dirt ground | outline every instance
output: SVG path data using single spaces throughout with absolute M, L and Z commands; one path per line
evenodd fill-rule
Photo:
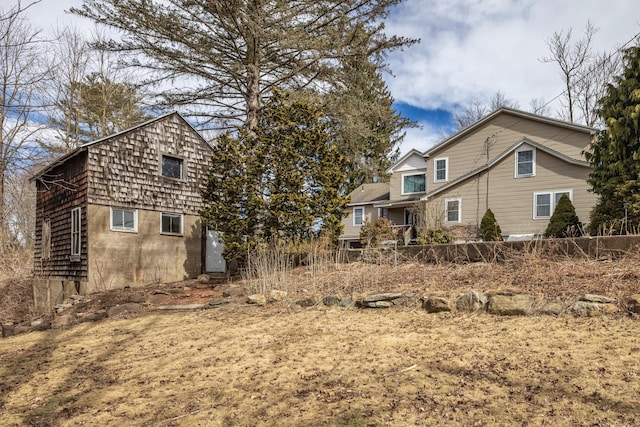
M 504 264 L 424 265 L 408 262 L 383 265 L 351 264 L 328 267 L 322 271 L 302 267 L 273 280 L 274 287 L 289 291 L 288 299 L 262 307 L 245 304 L 242 295 L 212 309 L 183 312 L 146 311 L 139 315 L 0 339 L 0 425 L 61 426 L 100 425 L 167 426 L 502 426 L 640 426 L 640 319 L 625 310 L 625 295 L 639 292 L 640 263 L 636 253 L 625 258 L 616 260 L 556 259 L 526 256 Z M 428 314 L 415 303 L 387 310 L 325 307 L 321 304 L 303 309 L 295 300 L 334 293 L 360 295 L 382 291 L 416 292 L 418 296 L 434 295 L 453 296 L 471 290 L 483 291 L 514 286 L 535 296 L 537 305 L 554 300 L 567 306 L 585 292 L 617 297 L 619 313 L 598 318 L 578 318 L 571 315 L 510 317 L 463 313 Z M 104 307 L 130 300 L 132 292 L 170 296 L 172 303 L 217 300 L 225 289 L 239 285 L 247 294 L 262 286 L 258 283 L 234 282 L 201 287 L 194 282 L 149 287 L 142 290 L 124 289 L 93 297 L 89 303 Z

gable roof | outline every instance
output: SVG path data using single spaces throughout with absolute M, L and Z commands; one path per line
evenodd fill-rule
M 484 165 L 467 173 L 436 189 L 424 195 L 420 200 L 426 200 L 439 193 L 453 187 L 462 182 L 476 175 L 489 169 L 520 147 L 525 144 L 531 146 L 559 159 L 571 164 L 588 168 L 591 167 L 588 162 L 574 159 L 526 137 L 523 137 L 515 143 L 492 160 Z
M 422 153 L 418 150 L 414 148 L 415 149 L 412 149 L 407 153 L 395 162 L 392 166 L 388 168 L 386 172 L 389 173 L 393 173 L 397 167 L 403 163 L 413 155 L 417 155 L 421 157 L 424 157 Z
M 390 189 L 389 183 L 371 183 L 369 184 L 363 184 L 350 193 L 351 201 L 348 206 L 360 205 L 374 202 L 387 200 L 389 199 Z
M 209 143 L 179 112 L 173 111 L 146 121 L 132 127 L 105 137 L 92 141 L 86 143 L 81 145 L 72 151 L 56 159 L 42 169 L 31 177 L 30 181 L 36 180 L 43 175 L 72 158 L 87 150 L 91 146 L 96 145 L 131 132 L 136 131 L 151 124 L 162 120 L 174 115 L 178 117 L 186 124 L 210 147 Z
M 424 157 L 428 157 L 450 144 L 458 140 L 501 115 L 506 114 L 518 117 L 520 119 L 526 119 L 548 124 L 586 133 L 591 135 L 598 131 L 597 129 L 579 124 L 568 122 L 510 108 L 503 107 L 496 110 L 483 118 L 461 130 L 423 153 Z

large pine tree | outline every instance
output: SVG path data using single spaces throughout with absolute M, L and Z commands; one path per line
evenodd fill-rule
M 640 45 L 626 50 L 624 56 L 624 68 L 621 75 L 615 77 L 614 83 L 609 85 L 605 96 L 600 100 L 599 114 L 606 126 L 599 134 L 585 155 L 594 168 L 588 180 L 594 192 L 601 197 L 591 213 L 589 229 L 592 235 L 605 232 L 625 233 L 640 226 Z

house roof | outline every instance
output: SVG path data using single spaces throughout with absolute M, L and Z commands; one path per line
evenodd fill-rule
M 503 107 L 498 109 L 476 122 L 461 130 L 425 152 L 422 154 L 426 157 L 430 156 L 441 149 L 465 136 L 494 119 L 499 115 L 508 114 L 523 119 L 533 120 L 538 122 L 550 124 L 561 127 L 590 134 L 597 132 L 597 129 L 582 125 L 542 116 L 520 110 Z
M 205 139 L 180 113 L 173 111 L 141 123 L 132 127 L 105 137 L 83 144 L 72 151 L 56 159 L 31 177 L 30 181 L 36 180 L 43 175 L 72 158 L 87 150 L 89 147 L 134 131 L 166 118 L 170 116 L 175 115 L 181 119 L 205 142 L 209 145 L 209 144 Z
M 349 206 L 360 205 L 374 202 L 387 200 L 389 199 L 390 189 L 389 183 L 371 183 L 369 184 L 363 184 L 350 193 L 351 201 Z
M 422 196 L 421 200 L 426 200 L 435 195 L 455 186 L 460 183 L 490 168 L 523 145 L 526 144 L 545 152 L 550 155 L 560 159 L 568 163 L 589 168 L 591 166 L 588 162 L 579 160 L 572 158 L 530 139 L 531 138 L 523 137 L 488 163 L 461 176 L 443 186 L 440 187 Z
M 388 168 L 386 172 L 388 173 L 392 173 L 395 171 L 396 167 L 400 165 L 413 155 L 417 155 L 423 157 L 423 153 L 418 150 L 414 148 L 415 149 L 412 149 L 407 153 L 395 162 L 392 166 Z

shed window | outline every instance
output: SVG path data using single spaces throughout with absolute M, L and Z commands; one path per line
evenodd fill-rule
M 122 231 L 137 232 L 137 210 L 131 209 L 111 208 L 111 217 L 110 230 L 115 231 Z
M 42 221 L 42 228 L 41 251 L 41 259 L 49 259 L 51 252 L 51 226 L 50 219 L 46 219 Z
M 183 235 L 183 218 L 182 214 L 170 213 L 161 213 L 161 234 Z
M 162 176 L 170 178 L 179 179 L 183 179 L 183 159 L 166 155 L 162 155 L 161 164 L 161 170 Z
M 80 207 L 72 209 L 71 214 L 71 255 L 80 257 L 81 241 L 81 208 Z

